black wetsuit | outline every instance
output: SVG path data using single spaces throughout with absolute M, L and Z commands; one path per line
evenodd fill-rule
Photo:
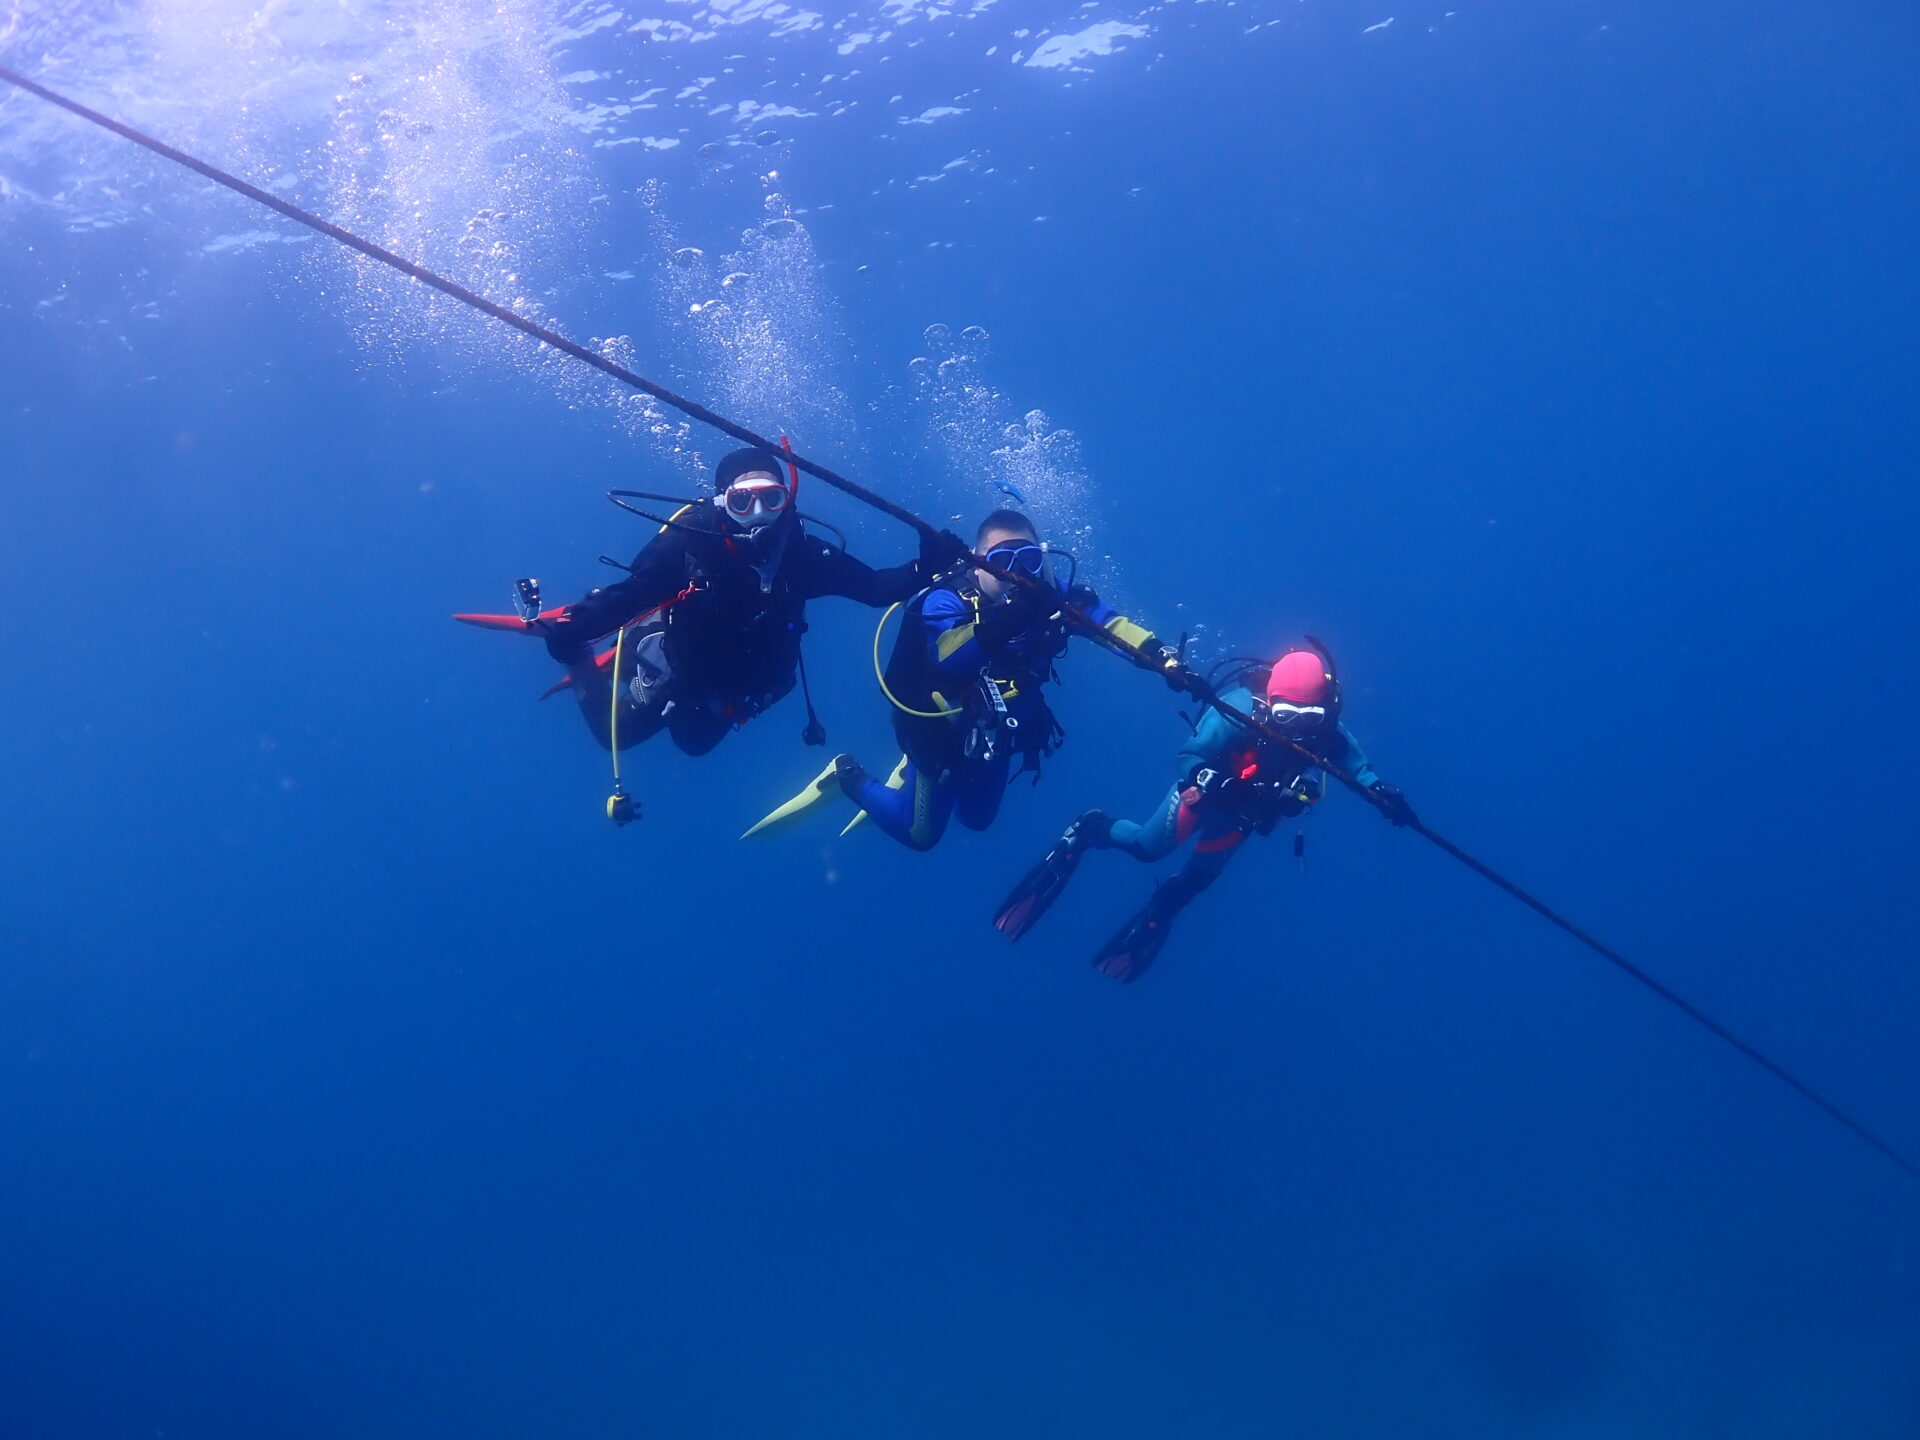
M 695 755 L 709 750 L 732 728 L 779 701 L 795 684 L 807 600 L 835 594 L 875 608 L 906 599 L 926 583 L 918 561 L 877 571 L 828 542 L 804 533 L 795 517 L 780 520 L 772 545 L 758 548 L 711 503 L 698 502 L 686 508 L 636 555 L 627 578 L 592 591 L 549 626 L 548 649 L 572 671 L 584 717 L 602 744 L 610 744 L 610 697 L 604 680 L 594 685 L 589 662 L 594 642 L 626 625 L 618 683 L 625 688 L 638 671 L 644 693 L 624 696 L 618 739 L 622 749 L 667 728 L 680 748 Z

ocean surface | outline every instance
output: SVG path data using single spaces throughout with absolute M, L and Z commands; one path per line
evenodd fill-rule
M 1113 985 L 1086 961 L 1170 869 L 1096 854 L 1040 931 L 1015 948 L 989 928 L 994 902 L 1082 808 L 1142 816 L 1172 778 L 1181 700 L 1090 648 L 1067 658 L 1055 702 L 1069 741 L 993 827 L 920 855 L 825 820 L 749 846 L 738 833 L 818 770 L 796 695 L 696 761 L 660 741 L 627 754 L 639 825 L 605 822 L 609 773 L 538 645 L 451 624 L 537 574 L 554 605 L 606 580 L 647 533 L 604 489 L 696 493 L 730 442 L 36 98 L 0 91 L 0 1435 L 12 1440 L 397 1437 L 1418 1437 L 1422 1440 L 1892 1440 L 1920 1435 L 1920 1184 L 1747 1060 L 1473 874 L 1345 795 L 1238 857 L 1139 985 Z M 1910 1154 L 1920 1150 L 1915 574 L 1920 464 L 1920 14 L 1911 5 L 1773 0 L 859 0 L 280 0 L 0 5 L 0 62 L 358 230 L 958 529 L 1016 493 L 1116 605 L 1206 661 L 1322 636 L 1340 661 L 1351 728 L 1428 822 L 1623 951 Z M 873 611 L 816 603 L 808 668 L 832 745 L 882 769 L 895 755 L 871 663 Z M 876 564 L 910 556 L 912 533 L 809 480 L 800 499 Z

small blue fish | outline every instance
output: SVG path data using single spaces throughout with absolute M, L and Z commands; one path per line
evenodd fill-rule
M 1027 503 L 1024 497 L 1018 489 L 1009 482 L 997 479 L 994 483 L 996 487 L 1022 505 Z

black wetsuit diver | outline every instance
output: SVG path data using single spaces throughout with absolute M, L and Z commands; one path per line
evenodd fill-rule
M 716 468 L 716 497 L 684 506 L 635 556 L 627 578 L 593 591 L 555 617 L 540 621 L 550 655 L 567 667 L 583 718 L 602 746 L 626 748 L 665 730 L 682 751 L 697 756 L 790 692 L 796 683 L 807 601 L 831 594 L 877 608 L 904 599 L 926 584 L 936 567 L 964 547 L 952 537 L 923 540 L 921 559 L 877 572 L 835 545 L 804 532 L 776 456 L 748 448 L 726 455 Z M 593 649 L 598 640 L 619 633 L 618 671 Z
M 1217 878 L 1249 835 L 1269 833 L 1281 819 L 1303 814 L 1325 794 L 1325 774 L 1294 751 L 1209 708 L 1181 752 L 1178 777 L 1157 810 L 1146 821 L 1114 820 L 1095 810 L 1082 815 L 1002 903 L 994 925 L 1014 941 L 1025 935 L 1064 889 L 1085 849 L 1117 848 L 1148 864 L 1160 860 L 1191 838 L 1194 854 L 1176 876 L 1158 886 L 1150 901 L 1094 957 L 1095 969 L 1125 983 L 1139 978 L 1155 960 L 1178 913 Z M 1415 814 L 1399 790 L 1380 781 L 1354 737 L 1339 720 L 1340 697 L 1331 664 L 1321 651 L 1300 649 L 1284 654 L 1263 676 L 1264 703 L 1243 683 L 1220 696 L 1225 703 L 1274 725 L 1309 752 L 1348 773 L 1380 799 L 1380 809 L 1397 825 L 1411 822 Z
M 804 790 L 752 827 L 748 836 L 778 832 L 843 793 L 882 831 L 909 848 L 926 851 L 938 844 L 951 820 L 978 832 L 993 823 L 1017 762 L 1033 770 L 1063 737 L 1042 693 L 1069 635 L 1058 615 L 1062 603 L 1071 604 L 1117 637 L 1174 663 L 1173 652 L 1084 586 L 1067 593 L 1008 584 L 963 565 L 944 575 L 906 604 L 884 680 L 902 758 L 886 782 L 869 773 L 849 756 L 841 755 Z M 990 561 L 1038 580 L 1046 580 L 1046 556 L 1028 520 L 1017 512 L 997 511 L 983 522 L 978 541 Z

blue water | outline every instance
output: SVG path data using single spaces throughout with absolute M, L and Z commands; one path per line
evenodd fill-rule
M 1056 703 L 1070 743 L 991 830 L 920 856 L 825 823 L 747 847 L 733 837 L 818 767 L 792 700 L 696 762 L 655 743 L 628 759 L 645 820 L 618 832 L 600 816 L 609 776 L 535 646 L 450 625 L 537 573 L 556 603 L 603 579 L 642 533 L 599 497 L 610 486 L 689 492 L 723 446 L 496 331 L 20 95 L 0 99 L 0 525 L 6 821 L 0 839 L 0 1433 L 10 1437 L 945 1436 L 1898 1437 L 1920 1435 L 1920 1187 L 1800 1099 L 1491 887 L 1341 795 L 1312 820 L 1304 868 L 1281 837 L 1254 845 L 1185 917 L 1155 973 L 1123 989 L 1084 963 L 1152 878 L 1121 856 L 1095 856 L 1040 932 L 1016 949 L 987 928 L 993 901 L 1080 808 L 1143 814 L 1163 790 L 1184 725 L 1166 691 L 1091 651 L 1069 659 Z M 147 2 L 0 21 L 0 59 L 370 232 L 633 362 L 943 521 L 973 519 L 1016 486 L 1125 610 L 1218 656 L 1320 634 L 1341 660 L 1352 728 L 1426 817 L 1779 1057 L 1909 1152 L 1920 1150 L 1913 641 L 1920 159 L 1916 16 L 1898 5 L 1350 0 L 789 10 L 746 5 L 245 5 Z M 817 604 L 809 665 L 834 748 L 891 761 L 865 610 Z M 911 536 L 813 485 L 803 498 L 878 562 L 905 556 Z

